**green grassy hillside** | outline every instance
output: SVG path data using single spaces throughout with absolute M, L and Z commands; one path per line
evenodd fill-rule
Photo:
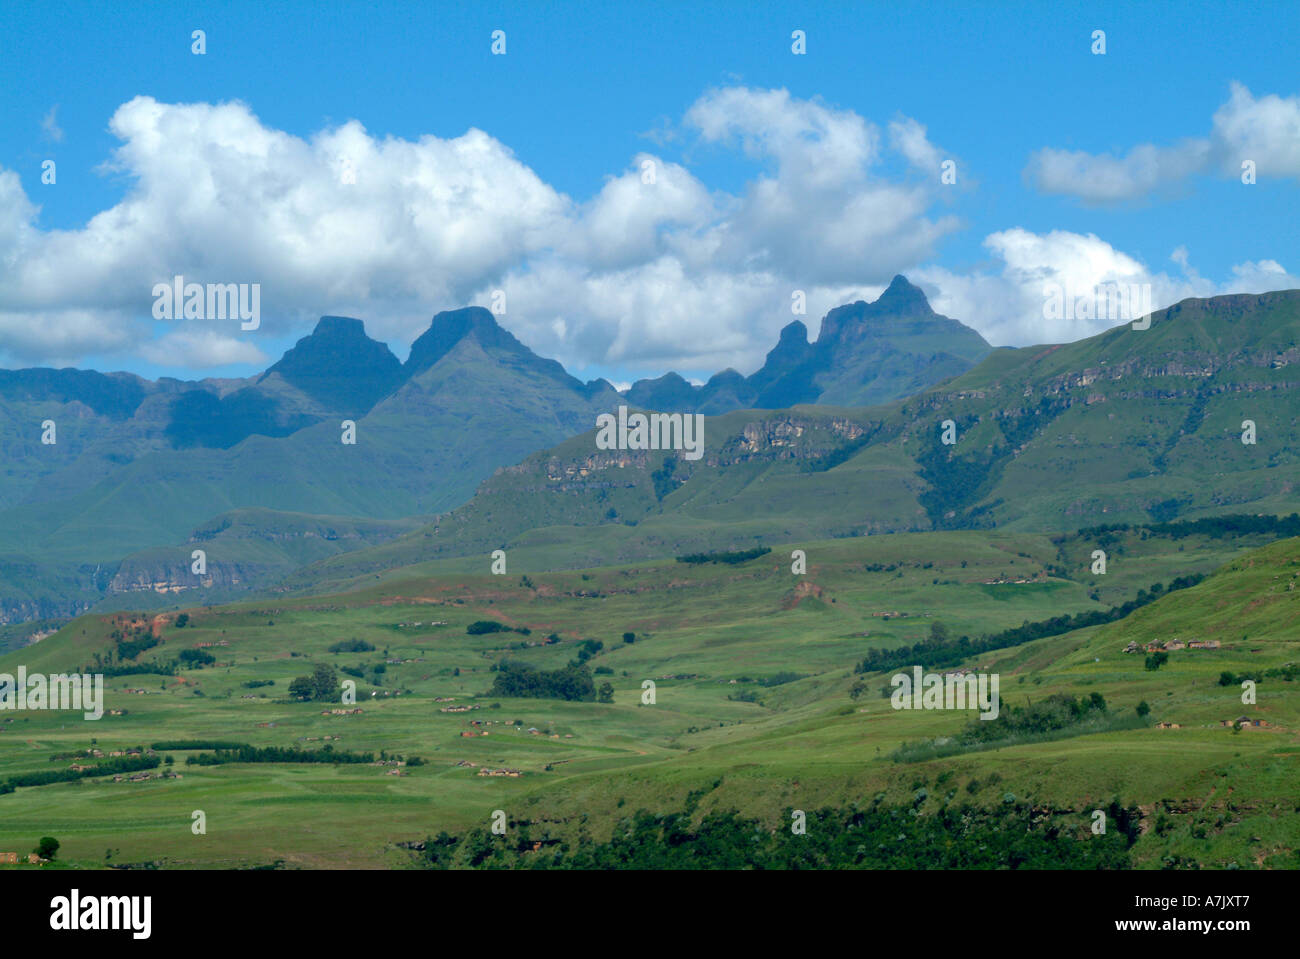
M 41 834 L 59 837 L 67 860 L 83 865 L 141 862 L 186 865 L 406 866 L 413 857 L 397 844 L 485 826 L 494 809 L 551 836 L 606 835 L 635 808 L 676 811 L 696 792 L 695 815 L 735 808 L 780 829 L 786 809 L 883 800 L 914 805 L 923 816 L 956 799 L 989 807 L 1024 802 L 1086 839 L 1092 811 L 1118 798 L 1141 809 L 1141 833 L 1131 853 L 1136 866 L 1295 866 L 1300 837 L 1295 790 L 1300 698 L 1278 671 L 1300 660 L 1296 632 L 1300 539 L 1285 540 L 1241 554 L 1199 585 L 1172 593 L 1109 625 L 1048 637 L 981 655 L 967 664 L 1000 674 L 1004 710 L 1052 696 L 1101 694 L 1115 717 L 1134 716 L 1139 701 L 1151 705 L 1147 724 L 903 764 L 890 757 L 900 745 L 953 736 L 974 719 L 968 712 L 894 710 L 879 692 L 889 675 L 854 672 L 866 651 L 924 642 L 935 623 L 972 638 L 1069 612 L 1106 608 L 1155 583 L 1216 567 L 1239 543 L 1163 536 L 1113 534 L 1106 594 L 1072 559 L 1087 543 L 1014 533 L 954 532 L 809 542 L 807 574 L 793 575 L 787 547 L 739 564 L 657 562 L 565 572 L 538 572 L 513 551 L 504 577 L 448 562 L 392 574 L 346 593 L 191 609 L 182 628 L 174 616 L 84 616 L 36 645 L 0 658 L 0 671 L 73 669 L 119 648 L 111 633 L 160 641 L 126 662 L 166 664 L 199 645 L 216 660 L 204 668 L 110 677 L 107 707 L 126 711 L 91 724 L 67 712 L 0 712 L 0 779 L 69 766 L 78 750 L 110 752 L 160 741 L 214 739 L 270 746 L 421 756 L 420 766 L 289 764 L 186 765 L 191 750 L 168 748 L 180 777 L 116 783 L 110 778 L 20 788 L 0 798 L 0 849 L 28 847 Z M 612 703 L 510 698 L 491 692 L 495 664 L 505 659 L 551 670 L 577 658 L 585 639 L 604 644 L 586 663 L 615 688 Z M 288 701 L 288 684 L 320 663 L 355 671 L 361 715 L 321 715 L 338 704 Z M 1218 650 L 1177 650 L 1154 672 L 1124 646 L 1172 637 L 1221 639 Z M 1242 706 L 1240 687 L 1218 683 L 1224 672 L 1260 674 L 1257 705 Z M 481 619 L 530 630 L 472 635 L 466 627 Z M 1218 723 L 1245 713 L 1270 725 L 1236 732 Z M 360 639 L 374 650 L 329 652 L 330 645 Z M 194 809 L 207 814 L 207 836 L 189 831 Z M 640 702 L 645 679 L 657 683 L 655 704 Z M 482 768 L 519 770 L 519 777 L 477 775 Z

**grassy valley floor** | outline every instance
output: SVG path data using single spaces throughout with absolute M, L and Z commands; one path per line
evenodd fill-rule
M 143 782 L 99 777 L 18 789 L 0 796 L 0 850 L 28 851 L 45 834 L 60 839 L 59 861 L 83 867 L 153 863 L 168 867 L 412 867 L 416 856 L 400 844 L 487 827 L 496 809 L 540 838 L 608 837 L 639 808 L 669 814 L 690 805 L 695 817 L 734 809 L 774 830 L 789 828 L 789 810 L 900 803 L 928 816 L 948 804 L 1029 807 L 1075 838 L 1087 838 L 1093 811 L 1117 799 L 1142 811 L 1131 859 L 1136 866 L 1300 867 L 1300 690 L 1295 682 L 1263 674 L 1300 661 L 1300 540 L 1166 538 L 1133 532 L 1111 537 L 1107 575 L 1089 573 L 1092 539 L 981 532 L 925 533 L 786 544 L 743 564 L 658 562 L 568 572 L 530 573 L 527 551 L 511 551 L 507 575 L 488 574 L 489 560 L 451 560 L 396 571 L 351 592 L 190 609 L 183 627 L 174 612 L 83 616 L 41 642 L 0 658 L 0 672 L 67 672 L 119 648 L 114 635 L 158 640 L 126 664 L 172 664 L 183 650 L 200 648 L 215 660 L 199 668 L 108 677 L 104 719 L 86 723 L 77 712 L 0 711 L 0 780 L 97 761 L 74 754 L 148 751 L 153 743 L 210 740 L 423 759 L 424 765 L 270 763 L 186 764 L 205 749 L 159 748 L 162 763 Z M 1102 694 L 1112 715 L 1132 716 L 1144 700 L 1151 710 L 1143 726 L 910 762 L 890 757 L 900 745 L 954 736 L 975 717 L 973 712 L 895 710 L 881 693 L 894 670 L 863 675 L 853 669 L 869 651 L 926 642 L 933 623 L 971 639 L 1066 613 L 1104 610 L 1157 583 L 1218 569 L 1217 573 L 1114 622 L 980 654 L 965 665 L 1000 675 L 1003 710 L 1063 694 Z M 578 657 L 586 639 L 603 644 L 586 662 L 596 685 L 612 684 L 612 703 L 509 698 L 490 691 L 502 659 L 555 670 Z M 288 685 L 320 664 L 354 672 L 360 714 L 334 715 L 341 702 L 291 702 Z M 1155 671 L 1125 646 L 1175 639 L 1220 640 L 1218 649 L 1178 649 Z M 1243 705 L 1239 684 L 1220 685 L 1223 674 L 1259 676 L 1256 705 Z M 527 632 L 471 633 L 466 628 L 485 619 Z M 1268 723 L 1238 731 L 1221 723 L 1245 715 Z M 807 573 L 791 573 L 793 549 L 807 552 Z M 329 651 L 354 639 L 374 650 Z M 206 835 L 190 830 L 198 810 L 206 816 Z M 655 683 L 655 703 L 641 702 L 646 680 Z

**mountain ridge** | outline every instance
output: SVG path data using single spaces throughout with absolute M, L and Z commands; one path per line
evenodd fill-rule
M 497 548 L 537 549 L 541 543 L 563 544 L 562 569 L 593 562 L 631 562 L 661 555 L 667 542 L 680 551 L 746 548 L 795 536 L 830 538 L 914 531 L 987 528 L 1063 532 L 1087 526 L 1252 512 L 1285 516 L 1300 509 L 1295 470 L 1300 464 L 1300 290 L 1185 301 L 1152 314 L 1150 329 L 1136 331 L 1127 323 L 1075 343 L 996 350 L 969 372 L 884 406 L 843 408 L 804 404 L 777 411 L 737 411 L 705 419 L 706 455 L 694 464 L 668 451 L 598 450 L 591 431 L 498 471 L 481 485 L 473 499 L 427 527 L 380 546 L 338 556 L 300 570 L 285 582 L 294 590 L 435 559 L 478 554 Z M 1242 443 L 1246 419 L 1260 428 L 1258 444 Z M 956 442 L 941 441 L 950 421 Z
M 816 341 L 809 343 L 807 326 L 799 319 L 785 325 L 762 367 L 746 378 L 732 370 L 722 371 L 697 388 L 675 373 L 634 383 L 625 396 L 639 406 L 716 414 L 744 408 L 781 409 L 803 403 L 845 406 L 877 405 L 904 396 L 966 371 L 990 353 L 993 348 L 975 331 L 956 320 L 934 313 L 923 291 L 898 274 L 881 295 L 870 303 L 861 300 L 831 309 L 823 319 Z
M 259 381 L 210 381 L 200 398 L 209 408 L 189 446 L 168 435 L 176 402 L 190 395 L 180 381 L 149 383 L 127 375 L 1 377 L 0 438 L 20 467 L 0 476 L 0 619 L 61 617 L 104 601 L 128 557 L 138 556 L 144 572 L 124 574 L 118 583 L 158 582 L 154 569 L 184 569 L 191 535 L 215 517 L 242 509 L 386 521 L 437 515 L 434 526 L 396 538 L 375 531 L 357 565 L 403 565 L 431 555 L 466 555 L 530 537 L 554 538 L 589 560 L 646 555 L 683 545 L 701 549 L 754 544 L 788 527 L 831 537 L 923 529 L 1086 525 L 1132 516 L 1166 518 L 1248 508 L 1291 513 L 1296 501 L 1284 475 L 1297 447 L 1292 377 L 1300 362 L 1300 291 L 1185 301 L 1157 313 L 1145 332 L 1122 326 L 1076 343 L 995 350 L 962 374 L 878 406 L 817 404 L 708 413 L 706 457 L 694 465 L 663 452 L 597 451 L 591 443 L 595 415 L 632 402 L 601 379 L 584 384 L 524 346 L 480 307 L 439 313 L 431 323 L 424 348 L 405 364 L 399 386 L 354 420 L 361 445 L 340 444 L 341 411 L 325 407 L 336 367 L 313 365 L 313 344 Z M 771 351 L 778 357 L 749 378 L 724 370 L 709 380 L 723 410 L 755 379 L 770 397 L 820 383 L 804 325 L 794 320 Z M 929 305 L 897 284 L 883 304 L 846 304 L 817 341 L 868 343 L 848 365 L 889 353 L 870 329 L 902 312 L 924 326 Z M 250 537 L 226 536 L 208 562 L 235 564 L 246 584 L 261 587 L 299 557 L 318 564 L 290 577 L 297 589 L 319 571 L 345 568 L 351 555 L 284 554 L 255 563 Z M 373 344 L 371 368 L 392 376 L 393 364 L 353 317 L 317 324 L 323 337 Z M 1258 462 L 1228 441 L 1246 414 L 1235 406 L 1247 398 L 1267 444 Z M 49 380 L 64 390 L 91 383 L 100 412 L 81 402 L 32 401 Z M 267 433 L 219 436 L 228 409 L 263 418 Z M 58 447 L 41 446 L 31 428 L 49 415 L 59 422 Z M 936 445 L 937 425 L 952 418 L 961 439 L 954 449 Z M 665 395 L 694 387 L 668 373 L 658 381 Z M 919 353 L 893 367 L 892 382 L 903 381 Z

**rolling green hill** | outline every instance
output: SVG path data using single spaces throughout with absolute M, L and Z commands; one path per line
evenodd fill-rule
M 1110 625 L 1051 635 L 966 660 L 979 671 L 1000 673 L 1003 711 L 1097 693 L 1115 726 L 905 763 L 892 755 L 901 745 L 949 740 L 975 720 L 970 712 L 896 710 L 878 692 L 889 676 L 854 671 L 865 651 L 923 642 L 941 622 L 950 637 L 976 636 L 1107 604 L 1092 598 L 1101 577 L 1057 567 L 1084 544 L 1012 532 L 935 532 L 807 543 L 808 572 L 795 576 L 783 549 L 738 564 L 654 562 L 567 572 L 537 572 L 517 557 L 506 576 L 443 568 L 400 571 L 349 593 L 188 609 L 184 627 L 175 616 L 85 615 L 32 647 L 0 657 L 0 671 L 57 671 L 102 661 L 145 664 L 139 673 L 109 677 L 105 718 L 93 724 L 61 712 L 0 712 L 0 783 L 110 758 L 137 745 L 177 761 L 115 783 L 111 774 L 0 793 L 0 848 L 26 848 L 37 835 L 56 835 L 69 862 L 81 866 L 154 863 L 164 866 L 412 866 L 416 855 L 402 846 L 441 832 L 464 838 L 505 809 L 512 831 L 487 852 L 508 863 L 523 828 L 533 840 L 608 839 L 635 810 L 689 811 L 690 820 L 731 808 L 781 830 L 793 809 L 896 807 L 927 818 L 960 801 L 1053 823 L 1065 841 L 1088 842 L 1094 809 L 1136 809 L 1129 861 L 1140 868 L 1296 867 L 1300 830 L 1294 785 L 1300 715 L 1294 668 L 1300 661 L 1300 538 L 1245 551 L 1223 538 L 1154 536 L 1135 530 L 1112 534 L 1114 602 L 1158 581 L 1228 563 L 1200 584 L 1157 599 Z M 612 703 L 513 698 L 493 691 L 494 665 L 503 660 L 553 670 L 584 655 L 597 683 L 611 683 Z M 421 758 L 423 765 L 254 762 L 189 765 L 214 740 L 270 747 Z M 322 663 L 356 677 L 360 714 L 331 715 L 331 702 L 292 702 L 288 684 Z M 1128 642 L 1220 639 L 1216 649 L 1177 649 L 1154 671 Z M 182 651 L 198 648 L 214 657 L 209 666 L 173 668 Z M 1243 705 L 1237 678 L 1258 677 L 1257 704 Z M 1238 731 L 1221 723 L 1244 715 L 1268 723 Z M 196 808 L 207 814 L 206 837 L 188 828 Z M 470 630 L 483 619 L 528 633 Z M 655 703 L 642 702 L 644 681 L 656 683 Z

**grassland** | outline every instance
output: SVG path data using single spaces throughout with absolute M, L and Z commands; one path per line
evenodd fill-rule
M 139 617 L 163 642 L 139 655 L 139 662 L 171 663 L 180 650 L 204 644 L 217 663 L 172 675 L 130 675 L 107 678 L 106 710 L 126 710 L 93 723 L 67 712 L 0 712 L 0 777 L 69 765 L 68 753 L 93 747 L 107 753 L 161 740 L 206 739 L 419 756 L 428 763 L 390 776 L 389 767 L 297 764 L 185 765 L 186 751 L 172 751 L 180 778 L 136 782 L 88 781 L 20 789 L 0 798 L 0 850 L 27 851 L 42 834 L 61 839 L 60 860 L 84 867 L 147 862 L 177 868 L 199 866 L 404 867 L 413 857 L 397 844 L 486 825 L 494 809 L 560 834 L 608 835 L 617 820 L 636 809 L 677 810 L 690 790 L 705 790 L 697 814 L 734 808 L 779 829 L 788 809 L 852 804 L 879 796 L 908 804 L 925 787 L 922 815 L 956 796 L 993 807 L 1012 795 L 1086 835 L 1091 812 L 1117 796 L 1142 807 L 1143 833 L 1132 853 L 1139 866 L 1296 867 L 1300 841 L 1300 689 L 1276 678 L 1259 683 L 1257 705 L 1242 706 L 1240 688 L 1218 685 L 1220 672 L 1261 671 L 1300 661 L 1300 541 L 1169 539 L 1128 534 L 1111 542 L 1106 576 L 1087 572 L 1092 541 L 1019 533 L 953 532 L 905 534 L 777 545 L 762 558 L 734 566 L 663 561 L 565 572 L 529 572 L 552 564 L 554 543 L 510 550 L 507 576 L 491 576 L 488 556 L 439 561 L 349 583 L 349 591 L 190 609 L 183 629 L 172 612 Z M 879 692 L 888 675 L 865 676 L 866 693 L 851 697 L 864 650 L 921 642 L 935 621 L 971 637 L 1066 613 L 1110 607 L 1157 582 L 1217 569 L 1216 575 L 1112 623 L 985 654 L 968 665 L 1001 674 L 1004 704 L 1099 691 L 1118 715 L 1146 700 L 1153 721 L 1178 723 L 1177 730 L 1151 726 L 901 764 L 888 757 L 902 743 L 952 735 L 973 713 L 893 710 Z M 605 644 L 589 664 L 616 688 L 612 704 L 494 697 L 492 665 L 505 657 L 549 669 L 569 662 L 584 638 Z M 0 657 L 0 671 L 71 671 L 114 647 L 110 634 L 135 614 L 83 616 L 40 643 Z M 358 670 L 358 715 L 321 715 L 331 704 L 289 702 L 288 684 L 322 662 Z M 1177 651 L 1155 672 L 1125 645 L 1174 638 L 1220 639 L 1220 649 Z M 532 632 L 467 635 L 467 625 L 485 618 Z M 1219 723 L 1246 713 L 1270 725 L 1236 732 Z M 374 651 L 330 653 L 328 646 L 355 637 Z M 791 573 L 792 549 L 807 552 L 807 573 Z M 518 778 L 479 776 L 482 768 L 519 769 Z M 206 814 L 207 835 L 190 832 L 195 809 Z M 656 703 L 642 704 L 643 681 L 656 683 Z M 465 714 L 440 710 L 466 704 L 480 707 Z

